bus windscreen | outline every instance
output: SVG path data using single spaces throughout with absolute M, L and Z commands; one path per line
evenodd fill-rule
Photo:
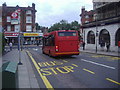
M 58 36 L 76 36 L 76 32 L 58 32 Z

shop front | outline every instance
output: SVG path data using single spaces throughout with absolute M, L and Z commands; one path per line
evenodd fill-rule
M 14 44 L 12 45 L 17 45 L 18 43 L 18 37 L 19 33 L 17 32 L 4 32 L 4 35 L 6 40 L 6 44 L 9 44 L 11 42 Z
M 42 40 L 41 42 L 43 34 L 41 33 L 23 33 L 23 40 L 24 38 L 23 43 L 25 45 L 30 45 L 41 44 Z

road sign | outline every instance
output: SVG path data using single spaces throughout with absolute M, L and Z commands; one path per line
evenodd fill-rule
M 14 19 L 18 19 L 18 13 L 17 12 L 13 12 L 11 15 L 11 18 Z
M 21 9 L 18 9 L 14 12 L 19 13 L 21 12 Z

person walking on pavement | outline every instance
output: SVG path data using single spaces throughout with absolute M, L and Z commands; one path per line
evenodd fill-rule
M 83 45 L 83 50 L 85 50 L 85 42 L 83 40 L 82 47 Z
M 120 53 L 120 41 L 118 41 L 118 53 Z
M 107 51 L 108 53 L 110 46 L 110 44 L 107 40 L 106 45 Z
M 101 41 L 100 46 L 101 46 L 101 50 L 104 51 L 105 43 L 104 41 Z
M 13 46 L 12 42 L 9 43 L 10 51 L 12 51 L 12 46 Z

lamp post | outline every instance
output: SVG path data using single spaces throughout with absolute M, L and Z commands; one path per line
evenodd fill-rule
M 21 52 L 20 47 L 21 49 L 20 44 L 21 46 L 21 39 L 20 41 L 21 37 L 20 33 L 21 35 L 20 30 L 20 11 L 22 10 L 19 9 L 15 11 L 18 13 L 18 19 L 19 31 L 18 40 L 18 44 L 19 56 L 19 61 L 18 65 L 22 65 L 21 60 Z
M 97 45 L 98 39 L 98 33 L 97 20 L 97 14 L 95 14 L 95 18 L 96 30 L 95 28 L 96 32 L 96 36 L 95 40 L 96 44 L 96 52 L 97 54 L 97 50 L 98 46 L 97 48 L 98 43 Z

